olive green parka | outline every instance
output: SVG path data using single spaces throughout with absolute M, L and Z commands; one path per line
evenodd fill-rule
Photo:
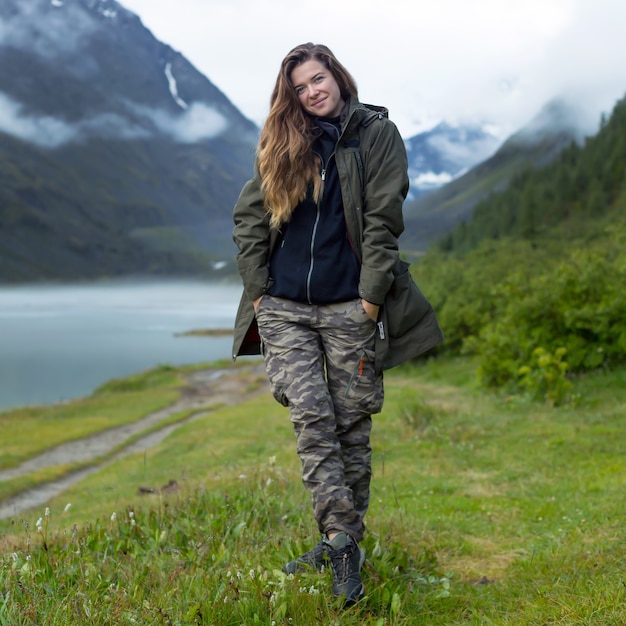
M 387 110 L 350 99 L 342 114 L 341 134 L 336 146 L 335 159 L 340 181 L 347 231 L 361 265 L 358 293 L 362 299 L 381 306 L 379 315 L 376 348 L 376 365 L 378 370 L 387 369 L 431 349 L 444 339 L 431 306 L 412 281 L 407 264 L 399 259 L 398 239 L 404 228 L 402 207 L 409 186 L 406 150 L 395 125 L 388 119 Z M 245 184 L 235 205 L 233 238 L 238 248 L 237 263 L 244 289 L 235 322 L 233 356 L 260 354 L 261 350 L 252 301 L 266 293 L 270 287 L 269 262 L 271 254 L 279 238 L 279 231 L 269 226 L 269 215 L 265 209 L 258 167 L 255 167 L 254 177 Z

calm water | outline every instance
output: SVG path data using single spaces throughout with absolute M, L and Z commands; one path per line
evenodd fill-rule
M 136 283 L 130 282 L 79 285 L 0 287 L 0 409 L 31 404 L 51 403 L 87 395 L 107 380 L 141 371 L 159 364 L 181 365 L 231 357 L 232 336 L 216 337 L 175 337 L 176 333 L 205 328 L 232 328 L 242 287 L 185 281 Z

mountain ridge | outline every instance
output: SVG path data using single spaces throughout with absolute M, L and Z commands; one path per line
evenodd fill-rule
M 491 157 L 479 163 L 451 182 L 406 204 L 405 209 L 405 232 L 402 243 L 416 255 L 420 255 L 431 245 L 453 230 L 456 225 L 469 219 L 475 206 L 490 194 L 504 190 L 515 174 L 528 167 L 541 167 L 550 162 L 566 147 L 573 142 L 583 142 L 584 132 L 576 121 L 578 113 L 575 105 L 563 99 L 554 99 L 546 104 L 528 123 L 505 140 Z
M 4 29 L 12 35 L 0 43 L 0 60 L 10 69 L 2 84 L 0 130 L 0 280 L 7 282 L 30 280 L 89 278 L 127 274 L 188 274 L 209 276 L 223 273 L 223 260 L 233 255 L 232 243 L 224 235 L 231 226 L 230 214 L 238 192 L 252 170 L 258 128 L 241 114 L 219 89 L 179 53 L 154 38 L 137 16 L 112 0 L 75 1 L 5 0 L 0 15 Z

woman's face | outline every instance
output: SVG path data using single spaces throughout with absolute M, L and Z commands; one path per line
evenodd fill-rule
M 308 60 L 297 66 L 292 70 L 290 79 L 300 103 L 305 111 L 317 117 L 337 117 L 340 113 L 344 104 L 337 82 L 332 74 L 323 64 L 316 60 Z

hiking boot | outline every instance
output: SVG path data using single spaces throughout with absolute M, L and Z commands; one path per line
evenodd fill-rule
M 326 547 L 323 541 L 321 541 L 307 552 L 284 565 L 282 569 L 286 574 L 293 574 L 305 572 L 314 569 L 318 571 L 322 570 L 326 564 L 327 560 L 325 555 Z
M 364 596 L 364 588 L 361 578 L 360 571 L 364 561 L 365 553 L 352 538 L 344 532 L 339 532 L 332 540 L 324 539 L 327 554 L 330 561 L 333 573 L 332 593 L 337 598 L 344 597 L 344 606 L 352 606 Z

